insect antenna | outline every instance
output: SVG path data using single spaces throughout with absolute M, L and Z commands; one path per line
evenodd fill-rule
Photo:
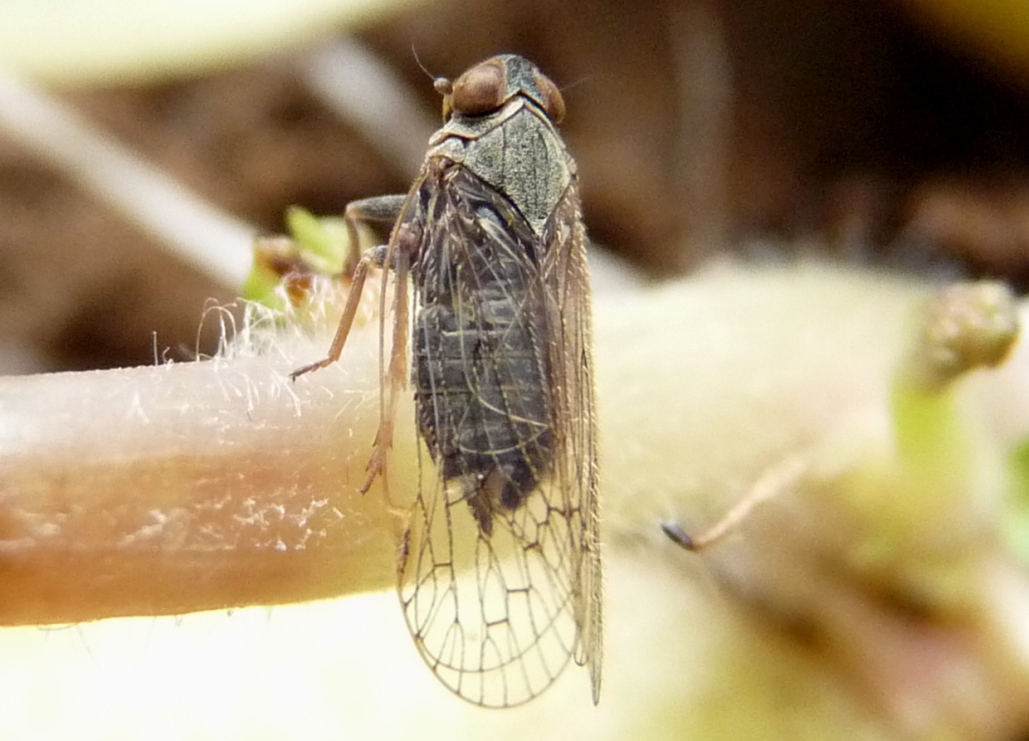
M 411 52 L 414 59 L 419 68 L 431 79 L 435 82 L 439 77 L 428 70 L 426 66 L 421 61 L 413 42 L 411 48 Z

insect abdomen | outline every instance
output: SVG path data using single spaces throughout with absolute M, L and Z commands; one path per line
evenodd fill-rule
M 436 304 L 424 304 L 415 321 L 414 376 L 419 430 L 445 481 L 460 479 L 467 500 L 484 532 L 491 532 L 493 512 L 499 507 L 515 510 L 549 469 L 553 453 L 553 438 L 550 423 L 550 393 L 547 387 L 541 328 L 532 325 L 525 310 L 524 286 L 498 275 L 496 285 L 480 286 L 475 299 L 454 306 L 454 295 L 446 291 L 435 293 Z

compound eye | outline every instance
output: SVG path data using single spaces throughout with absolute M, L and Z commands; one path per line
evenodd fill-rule
M 504 67 L 498 62 L 491 60 L 476 66 L 462 74 L 453 85 L 450 97 L 450 107 L 455 111 L 464 115 L 473 116 L 486 114 L 494 111 L 502 106 L 506 84 Z
M 544 109 L 547 115 L 554 124 L 560 124 L 565 115 L 565 105 L 563 97 L 555 84 L 547 77 L 537 72 L 535 76 L 535 82 L 542 96 Z

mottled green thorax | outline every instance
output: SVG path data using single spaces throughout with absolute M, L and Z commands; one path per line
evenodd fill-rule
M 575 166 L 555 128 L 564 114 L 564 103 L 556 86 L 529 61 L 515 55 L 501 55 L 476 65 L 455 81 L 437 80 L 436 88 L 444 95 L 444 115 L 449 117 L 444 126 L 430 140 L 429 159 L 445 157 L 459 163 L 508 197 L 522 214 L 536 233 L 541 234 L 548 218 L 576 175 Z

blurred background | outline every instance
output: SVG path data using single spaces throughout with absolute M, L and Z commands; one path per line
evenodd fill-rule
M 497 52 L 517 52 L 535 61 L 564 91 L 568 114 L 562 130 L 578 165 L 591 240 L 647 279 L 661 281 L 719 262 L 787 262 L 801 255 L 883 269 L 875 273 L 792 275 L 773 285 L 732 275 L 683 288 L 675 317 L 604 303 L 607 368 L 605 402 L 623 415 L 604 445 L 608 633 L 608 699 L 594 712 L 580 671 L 518 714 L 480 714 L 444 694 L 410 649 L 392 593 L 233 617 L 191 616 L 203 639 L 189 647 L 173 621 L 107 622 L 47 634 L 34 627 L 3 631 L 2 710 L 32 719 L 36 737 L 135 738 L 151 727 L 163 739 L 177 728 L 210 729 L 207 738 L 282 738 L 305 721 L 304 738 L 338 737 L 340 720 L 372 719 L 364 736 L 525 738 L 531 733 L 635 739 L 655 725 L 694 738 L 835 738 L 928 738 L 1025 738 L 1029 600 L 1023 551 L 1013 555 L 991 528 L 1013 510 L 1029 524 L 1026 349 L 979 412 L 994 422 L 1012 408 L 1011 438 L 988 439 L 991 469 L 968 485 L 946 467 L 941 496 L 916 477 L 879 486 L 880 447 L 892 443 L 886 411 L 908 310 L 925 283 L 891 285 L 884 272 L 930 278 L 996 277 L 1023 292 L 1029 275 L 1029 0 L 564 0 L 150 0 L 0 0 L 0 374 L 120 367 L 215 353 L 222 326 L 204 310 L 239 296 L 255 234 L 283 233 L 289 205 L 337 216 L 352 199 L 407 190 L 441 118 L 431 76 L 453 76 Z M 687 526 L 712 519 L 810 440 L 831 484 L 814 474 L 796 508 L 778 507 L 719 560 L 688 557 L 660 533 L 659 523 L 685 514 Z M 907 510 L 915 537 L 897 539 L 882 570 L 873 557 L 897 514 L 888 505 Z M 635 342 L 652 326 L 676 338 L 682 356 Z M 1012 451 L 1021 456 L 1021 498 L 1010 505 L 1006 464 Z M 645 403 L 645 390 L 679 385 L 688 393 Z M 962 577 L 935 593 L 938 560 Z M 856 503 L 848 500 L 851 471 L 866 482 Z
M 11 84 L 46 94 L 98 134 L 239 220 L 245 233 L 282 232 L 285 207 L 295 203 L 320 214 L 339 214 L 350 199 L 407 190 L 439 114 L 439 99 L 427 74 L 455 76 L 475 62 L 504 50 L 528 56 L 562 88 L 567 101 L 566 140 L 579 162 L 587 224 L 592 238 L 655 278 L 683 274 L 706 261 L 737 255 L 766 260 L 801 252 L 910 270 L 997 276 L 1023 287 L 1029 273 L 1029 5 L 1018 0 L 852 0 L 673 0 L 640 3 L 617 0 L 439 0 L 420 2 L 265 2 L 145 3 L 8 0 L 0 5 L 0 65 Z M 48 143 L 30 145 L 6 122 L 0 126 L 0 372 L 32 372 L 145 364 L 160 355 L 179 360 L 215 350 L 217 326 L 197 327 L 206 300 L 230 301 L 239 291 L 231 276 L 204 271 L 166 250 L 160 231 L 144 228 L 87 186 L 90 153 L 71 166 Z M 0 108 L 11 115 L 17 106 L 4 96 Z

